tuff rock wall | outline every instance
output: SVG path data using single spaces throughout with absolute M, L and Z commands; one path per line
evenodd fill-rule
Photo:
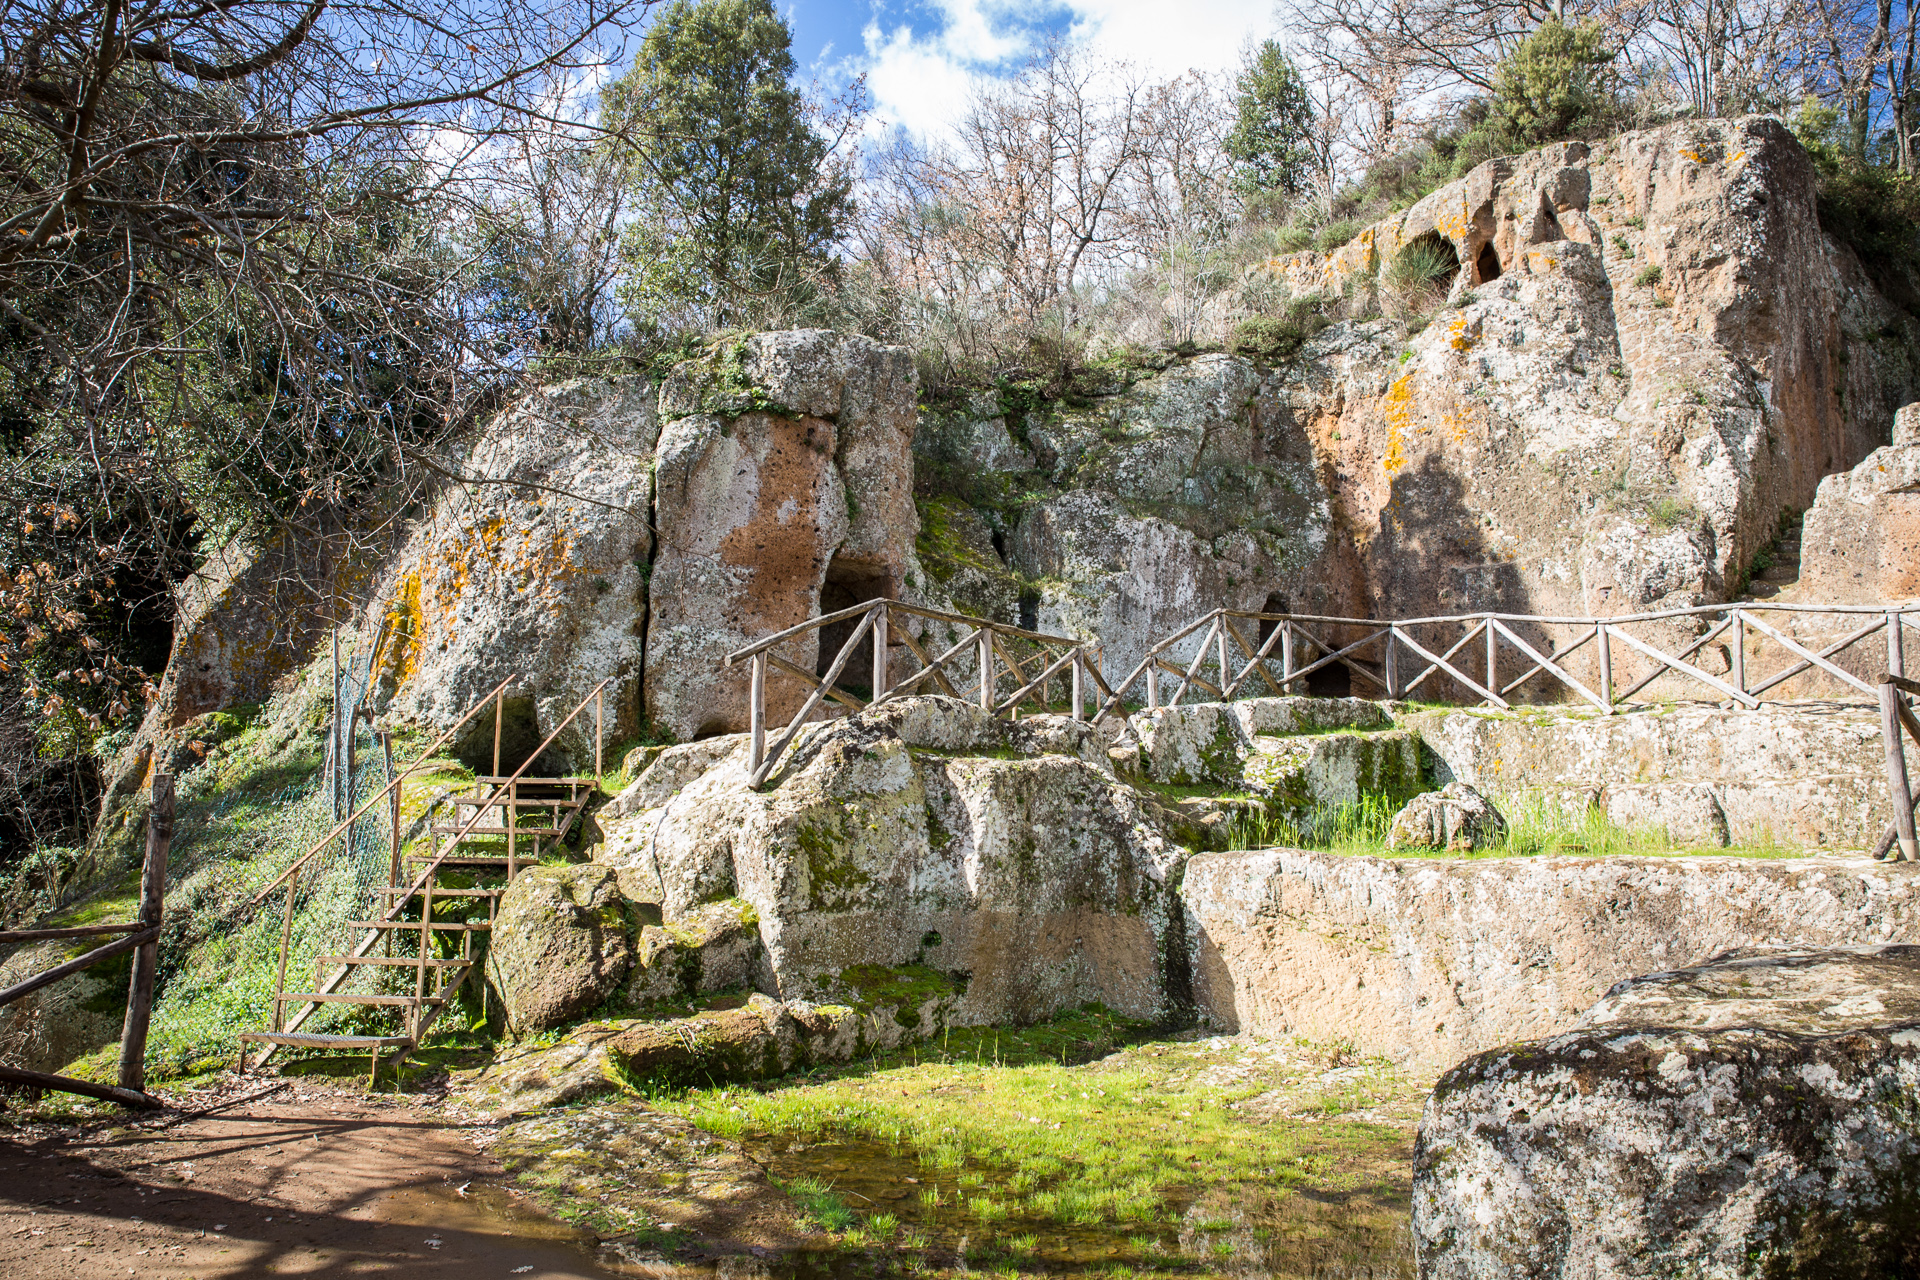
M 610 676 L 615 737 L 648 721 L 682 739 L 744 728 L 744 675 L 719 661 L 746 640 L 886 594 L 1102 640 L 1109 677 L 1131 669 L 1151 641 L 1214 605 L 1373 615 L 1485 609 L 1607 614 L 1728 599 L 1779 523 L 1834 480 L 1809 526 L 1810 554 L 1878 531 L 1908 496 L 1903 452 L 1875 454 L 1888 471 L 1844 477 L 1887 439 L 1895 408 L 1920 396 L 1920 328 L 1819 225 L 1813 168 L 1778 120 L 1759 117 L 1679 125 L 1491 161 L 1329 254 L 1296 254 L 1258 268 L 1300 297 L 1386 297 L 1403 250 L 1418 243 L 1460 264 L 1422 314 L 1335 323 L 1277 366 L 1221 353 L 1099 361 L 1072 397 L 1043 403 L 1002 390 L 922 405 L 907 351 L 817 330 L 723 340 L 662 379 L 586 380 L 531 392 L 481 430 L 460 470 L 487 483 L 450 484 L 392 543 L 350 557 L 302 545 L 227 553 L 195 589 L 162 698 L 116 769 L 119 799 L 192 736 L 193 717 L 263 693 L 306 660 L 344 601 L 363 600 L 362 632 L 393 620 L 384 688 L 398 713 L 444 727 L 480 692 L 511 674 L 506 739 L 530 748 L 585 691 Z M 812 672 L 850 628 L 798 637 L 780 656 Z M 775 719 L 794 709 L 805 686 L 775 670 L 769 694 Z M 1844 589 L 1869 595 L 1906 582 L 1898 563 Z M 307 595 L 286 600 L 284 563 L 302 565 Z M 557 764 L 580 757 L 583 739 L 567 737 Z

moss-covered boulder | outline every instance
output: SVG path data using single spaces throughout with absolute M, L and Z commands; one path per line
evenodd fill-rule
M 627 1002 L 635 1006 L 687 998 L 700 994 L 749 987 L 761 977 L 763 955 L 756 913 L 752 905 L 735 898 L 703 905 L 680 919 L 641 927 L 636 959 L 627 988 Z
M 488 980 L 500 997 L 510 1035 L 519 1036 L 563 1025 L 585 1014 L 617 991 L 634 960 L 629 920 L 615 870 L 603 864 L 534 867 L 520 873 L 502 896 L 491 935 L 486 969 Z
M 1905 1275 L 1913 1271 L 1920 1225 L 1920 946 L 1889 946 L 1725 957 L 1688 970 L 1622 982 L 1590 1012 L 1584 1029 L 1473 1056 L 1440 1078 L 1421 1125 L 1415 1164 L 1414 1226 L 1423 1280 L 1485 1280 L 1576 1275 L 1744 1277 Z
M 743 761 L 731 758 L 686 787 L 665 811 L 649 849 L 663 880 L 662 906 L 671 920 L 706 902 L 738 896 L 757 911 L 773 987 L 784 1000 L 840 1000 L 842 972 L 862 966 L 924 966 L 961 982 L 954 1019 L 971 1024 L 1036 1021 L 1093 1001 L 1133 1018 L 1158 1022 L 1177 1014 L 1185 957 L 1174 887 L 1185 851 L 1165 840 L 1144 797 L 1113 775 L 1102 735 L 1063 717 L 1036 717 L 1008 724 L 957 698 L 911 697 L 808 731 L 762 791 L 749 788 Z

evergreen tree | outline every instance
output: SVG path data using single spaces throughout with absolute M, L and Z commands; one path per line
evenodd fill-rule
M 1306 190 L 1313 157 L 1307 138 L 1315 122 L 1315 113 L 1303 78 L 1278 42 L 1270 38 L 1248 54 L 1236 82 L 1235 119 L 1224 146 L 1236 166 L 1236 184 L 1248 196 L 1272 192 L 1295 198 Z
M 831 164 L 831 149 L 814 126 L 809 104 L 790 82 L 795 66 L 789 28 L 768 0 L 672 0 L 651 25 L 631 71 L 607 91 L 603 104 L 606 123 L 623 134 L 638 217 L 628 234 L 629 304 L 653 318 L 691 311 L 720 327 L 766 311 L 765 301 L 831 266 L 831 248 L 852 212 L 851 182 Z
M 1614 101 L 1607 72 L 1615 54 L 1606 47 L 1603 31 L 1596 22 L 1570 27 L 1550 17 L 1501 64 L 1496 79 L 1493 106 L 1494 125 L 1503 145 L 1520 150 L 1603 129 Z

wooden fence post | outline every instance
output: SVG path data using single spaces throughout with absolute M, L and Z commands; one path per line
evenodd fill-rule
M 595 707 L 596 739 L 595 744 L 596 786 L 604 775 L 604 682 L 595 692 Z
M 1493 616 L 1490 612 L 1485 618 L 1486 672 L 1486 687 L 1491 692 L 1498 695 L 1501 691 L 1497 674 L 1497 633 L 1494 625 Z
M 1083 692 L 1083 683 L 1084 649 L 1076 648 L 1072 661 L 1071 676 L 1071 719 L 1077 722 L 1084 719 Z
M 1606 708 L 1605 714 L 1612 715 L 1614 708 L 1614 697 L 1609 630 L 1604 622 L 1597 622 L 1596 627 L 1596 634 L 1599 674 L 1602 698 Z
M 1902 860 L 1920 862 L 1920 848 L 1917 844 L 1912 794 L 1906 765 L 1902 736 L 1900 692 L 1890 678 L 1882 681 L 1878 690 L 1882 713 L 1882 724 L 1890 797 L 1893 809 L 1893 822 Z
M 888 667 L 888 630 L 889 616 L 886 607 L 882 605 L 872 627 L 872 641 L 873 647 L 871 689 L 868 706 L 878 702 L 887 692 L 889 676 Z
M 1384 671 L 1388 697 L 1396 700 L 1400 695 L 1398 675 L 1398 658 L 1396 642 L 1398 638 L 1397 625 L 1390 623 L 1387 630 L 1385 641 Z
M 1292 672 L 1294 665 L 1294 640 L 1291 620 L 1287 620 L 1280 623 L 1283 629 L 1281 641 L 1282 655 L 1282 690 L 1284 694 L 1290 695 L 1294 692 L 1292 688 Z
M 1745 670 L 1745 616 L 1736 608 L 1732 613 L 1732 621 L 1731 672 L 1734 684 L 1742 693 L 1747 692 L 1747 684 Z
M 756 774 L 765 758 L 765 683 L 767 667 L 767 653 L 763 651 L 754 654 L 751 659 L 750 694 L 750 726 L 752 769 Z
M 399 886 L 402 834 L 401 786 L 391 784 L 388 791 L 389 804 L 390 845 L 391 849 L 389 886 Z M 391 783 L 394 776 L 392 755 L 391 732 L 382 730 L 377 735 L 382 748 L 386 775 Z
M 144 1093 L 144 1057 L 147 1043 L 156 970 L 158 937 L 140 945 L 135 951 L 119 1059 L 119 1087 Z M 158 927 L 162 917 L 167 864 L 174 821 L 174 796 L 172 775 L 156 774 L 153 779 L 147 844 L 141 882 L 139 919 L 144 927 Z
M 1906 675 L 1904 667 L 1904 643 L 1902 633 L 1902 614 L 1898 611 L 1889 611 L 1886 617 L 1887 643 L 1887 665 L 1889 674 L 1902 677 Z
M 980 687 L 979 698 L 982 709 L 993 710 L 993 684 L 991 632 L 983 628 L 980 633 L 978 643 L 978 661 L 980 677 Z

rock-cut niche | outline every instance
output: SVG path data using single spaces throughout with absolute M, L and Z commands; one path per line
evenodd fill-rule
M 1351 695 L 1352 676 L 1343 664 L 1333 663 L 1310 674 L 1306 679 L 1304 687 L 1296 685 L 1294 692 L 1320 697 L 1345 697 Z M 1285 614 L 1291 612 L 1289 598 L 1283 594 L 1276 592 L 1268 595 L 1261 610 L 1265 614 Z M 1296 642 L 1294 660 L 1295 666 L 1306 665 L 1322 654 L 1304 644 Z M 1280 625 L 1278 621 L 1263 620 L 1259 625 L 1258 644 L 1263 647 Z M 1277 659 L 1281 656 L 1281 646 L 1277 643 L 1268 651 L 1270 658 Z
M 889 598 L 896 594 L 890 571 L 884 563 L 836 554 L 830 561 L 821 591 L 819 613 L 823 616 L 875 600 Z M 848 660 L 834 686 L 864 699 L 869 694 L 872 675 L 872 641 L 870 632 L 863 637 Z M 816 673 L 823 677 L 860 621 L 857 616 L 821 627 Z
M 1488 242 L 1480 250 L 1475 260 L 1474 283 L 1483 284 L 1498 279 L 1502 273 L 1502 266 L 1497 252 L 1492 243 Z

